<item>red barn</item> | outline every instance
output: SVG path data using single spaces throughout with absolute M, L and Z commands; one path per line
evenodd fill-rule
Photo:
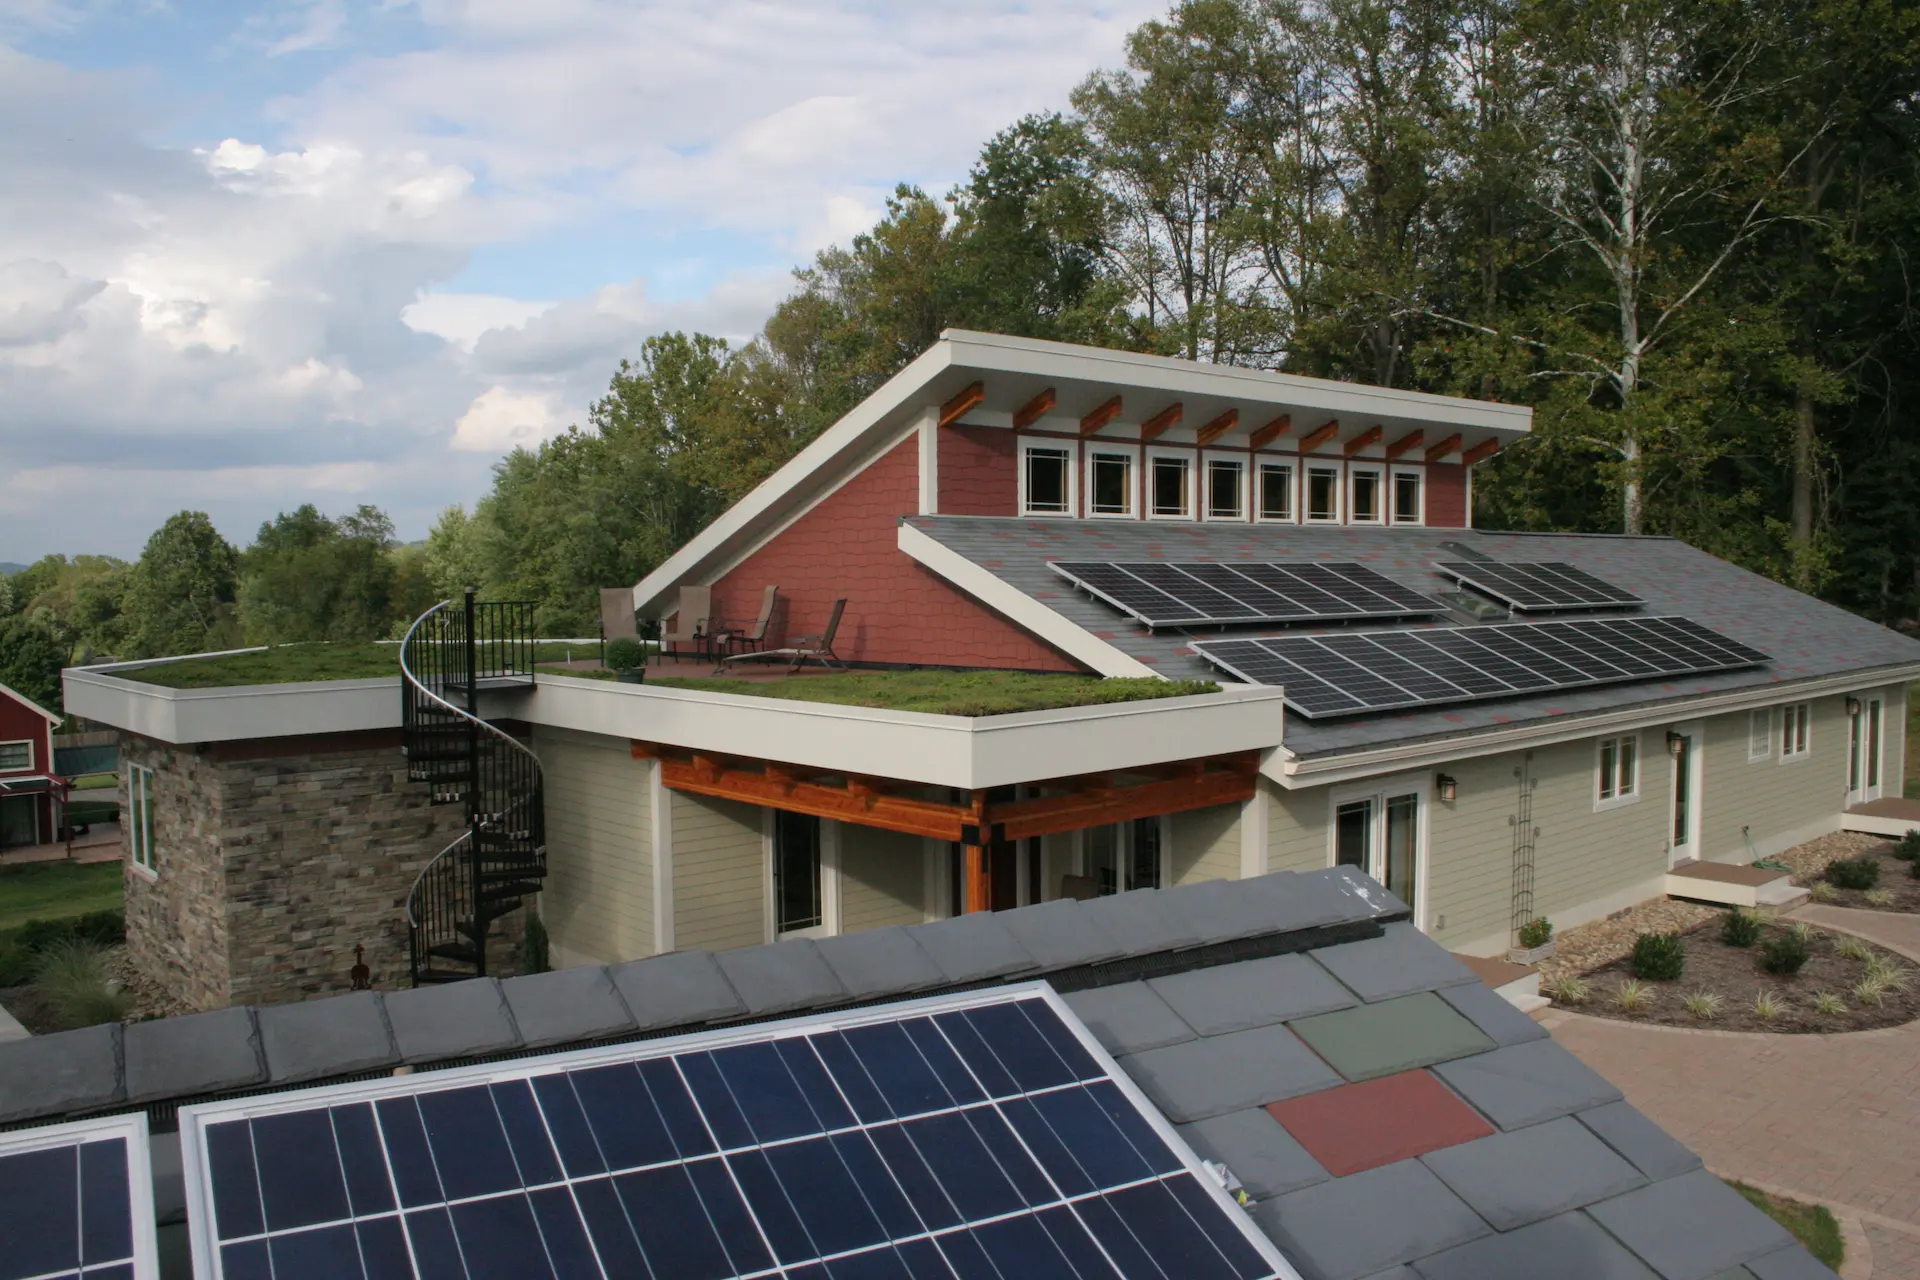
M 0 683 L 0 849 L 51 842 L 55 835 L 52 797 L 58 783 L 53 771 L 53 730 L 62 717 Z

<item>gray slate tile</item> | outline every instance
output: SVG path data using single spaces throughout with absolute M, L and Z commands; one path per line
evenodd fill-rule
M 875 929 L 865 929 L 817 941 L 816 948 L 852 998 L 861 998 L 916 991 L 941 984 L 945 980 L 940 969 L 903 926 L 893 926 Z
M 1659 1179 L 1674 1177 L 1702 1167 L 1702 1159 L 1627 1102 L 1619 1101 L 1579 1112 L 1579 1120 L 1650 1178 Z
M 481 977 L 458 982 L 396 991 L 385 995 L 385 1009 L 402 1060 L 417 1062 L 476 1056 L 521 1047 L 522 1042 L 497 978 Z
M 669 953 L 610 967 L 608 974 L 639 1030 L 704 1023 L 744 1015 L 748 1008 L 710 951 L 694 950 Z
M 1344 865 L 1328 869 L 1325 873 L 1336 889 L 1353 902 L 1355 911 L 1370 913 L 1375 919 L 1390 916 L 1407 916 L 1411 914 L 1409 906 L 1377 880 L 1353 867 Z
M 1497 1230 L 1505 1232 L 1645 1186 L 1648 1179 L 1572 1117 L 1563 1118 L 1510 1133 L 1501 1133 L 1424 1155 L 1421 1160 Z
M 1817 1260 L 1805 1249 L 1797 1244 L 1752 1260 L 1746 1266 L 1755 1280 L 1837 1280 L 1836 1274 Z
M 1417 1274 L 1410 1268 L 1403 1266 L 1398 1266 L 1385 1271 L 1376 1273 L 1366 1280 L 1419 1280 Z
M 1220 1034 L 1351 1007 L 1356 998 L 1305 954 L 1291 954 L 1183 972 L 1150 980 L 1149 985 L 1191 1026 L 1202 1035 Z
M 1669 1280 L 1698 1280 L 1777 1251 L 1794 1242 L 1787 1231 L 1707 1171 L 1700 1170 L 1660 1182 L 1595 1205 L 1587 1213 Z
M 1144 955 L 1193 947 L 1201 941 L 1201 936 L 1170 896 L 1158 890 L 1142 889 L 1087 900 L 1081 903 L 1082 910 L 1097 929 L 1128 955 Z
M 759 1015 L 813 1008 L 841 1003 L 850 998 L 811 940 L 801 939 L 721 952 L 713 957 L 750 1014 Z
M 1272 1026 L 1191 1041 L 1122 1057 L 1118 1062 L 1170 1120 L 1184 1123 L 1337 1086 L 1342 1080 L 1285 1027 Z
M 1438 994 L 1498 1045 L 1504 1046 L 1549 1038 L 1549 1033 L 1543 1026 L 1483 983 L 1447 987 Z
M 1584 1214 L 1569 1213 L 1505 1234 L 1491 1236 L 1415 1262 L 1415 1269 L 1424 1280 L 1659 1280 L 1655 1273 Z
M 1514 1130 L 1621 1099 L 1619 1090 L 1550 1039 L 1501 1048 L 1485 1054 L 1440 1064 L 1431 1069 L 1502 1129 Z
M 0 1121 L 78 1113 L 122 1100 L 122 1026 L 115 1023 L 0 1043 Z
M 1264 899 L 1250 895 L 1243 888 L 1244 881 L 1215 879 L 1162 890 L 1203 944 L 1214 944 L 1277 932 L 1272 912 L 1264 908 Z
M 503 980 L 502 987 L 510 1011 L 527 1047 L 541 1047 L 598 1039 L 634 1031 L 634 1018 L 621 999 L 605 966 L 584 965 Z
M 1197 1038 L 1194 1031 L 1145 982 L 1134 982 L 1071 993 L 1062 998 L 1111 1054 L 1118 1055 L 1140 1052 Z
M 1097 928 L 1078 902 L 1072 899 L 1055 900 L 999 915 L 1002 923 L 1044 971 L 1098 963 L 1126 954 L 1126 947 Z
M 1265 1199 L 1329 1180 L 1330 1174 L 1261 1106 L 1179 1126 L 1177 1131 L 1200 1157 L 1225 1164 L 1255 1199 Z
M 1373 1002 L 1415 992 L 1479 982 L 1478 978 L 1460 961 L 1407 923 L 1402 922 L 1386 925 L 1381 938 L 1316 949 L 1314 958 L 1364 1001 Z
M 1376 918 L 1373 908 L 1356 896 L 1347 880 L 1328 869 L 1305 873 L 1280 872 L 1235 883 L 1271 922 L 1273 932 L 1286 932 L 1337 925 L 1359 924 Z
M 135 1102 L 200 1094 L 264 1083 L 267 1077 L 254 1009 L 244 1006 L 215 1011 L 128 1024 L 124 1036 L 127 1100 Z
M 357 992 L 306 1002 L 260 1007 L 257 1014 L 269 1078 L 274 1083 L 311 1080 L 391 1065 L 399 1060 L 379 993 Z
M 1745 1266 L 1737 1266 L 1709 1277 L 1708 1280 L 1756 1280 L 1755 1273 Z
M 1353 1280 L 1467 1243 L 1490 1233 L 1487 1224 L 1419 1162 L 1410 1160 L 1383 1166 L 1255 1204 L 1253 1218 L 1279 1243 L 1289 1258 L 1319 1280 Z
M 930 957 L 949 983 L 967 983 L 1038 968 L 1038 964 L 993 912 L 971 912 L 944 920 L 907 927 L 906 931 Z

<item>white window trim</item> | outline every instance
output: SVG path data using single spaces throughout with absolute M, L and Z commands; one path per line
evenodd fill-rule
M 1017 484 L 1020 515 L 1025 518 L 1052 518 L 1069 519 L 1076 518 L 1080 510 L 1079 495 L 1080 452 L 1077 441 L 1021 437 L 1019 443 Z M 1030 508 L 1028 488 L 1028 455 L 1036 450 L 1066 454 L 1066 509 L 1062 511 L 1035 511 Z
M 27 759 L 26 764 L 19 766 L 0 766 L 0 772 L 32 772 L 36 766 L 36 745 L 33 739 L 22 739 L 18 740 L 0 740 L 0 749 L 22 746 L 26 747 Z
M 1385 513 L 1389 524 L 1407 527 L 1423 527 L 1425 523 L 1425 506 L 1427 494 L 1426 475 L 1424 469 L 1413 467 L 1395 467 L 1390 469 L 1387 483 L 1388 487 Z M 1396 485 L 1401 476 L 1412 476 L 1417 482 L 1418 499 L 1413 519 L 1401 520 L 1398 515 Z
M 147 879 L 157 879 L 157 862 L 153 845 L 154 824 L 151 813 L 153 791 L 151 767 L 128 762 L 126 775 L 127 801 L 122 824 L 123 838 L 127 843 L 130 864 L 135 871 Z M 142 789 L 141 782 L 144 777 L 146 784 Z
M 1783 705 L 1780 722 L 1781 740 L 1778 762 L 1782 765 L 1797 763 L 1809 759 L 1812 753 L 1812 730 L 1811 701 Z M 1804 745 L 1797 750 L 1789 751 L 1785 739 L 1786 723 L 1796 715 L 1804 717 Z
M 1271 524 L 1299 524 L 1301 520 L 1301 471 L 1300 459 L 1294 455 L 1280 456 L 1253 454 L 1253 482 L 1250 507 L 1253 522 Z M 1264 515 L 1259 501 L 1264 491 L 1264 486 L 1257 481 L 1262 467 L 1286 468 L 1289 473 L 1289 517 L 1275 518 Z
M 1748 763 L 1765 762 L 1773 757 L 1776 727 L 1772 708 L 1762 708 L 1749 711 L 1748 744 Z M 1761 726 L 1759 738 L 1760 750 L 1756 750 L 1755 725 Z
M 1355 461 L 1346 464 L 1343 485 L 1343 498 L 1349 515 L 1355 508 L 1352 489 L 1358 476 L 1370 474 L 1375 477 L 1375 517 L 1364 519 L 1352 515 L 1347 523 L 1370 525 L 1380 525 L 1388 523 L 1391 496 L 1387 489 L 1386 469 L 1382 463 Z
M 1215 451 L 1202 451 L 1200 458 L 1200 502 L 1197 509 L 1202 520 L 1218 523 L 1248 523 L 1252 514 L 1251 469 L 1249 455 L 1239 453 Z M 1210 472 L 1215 462 L 1230 463 L 1238 468 L 1239 514 L 1220 517 L 1212 514 Z
M 1088 519 L 1105 520 L 1135 520 L 1139 518 L 1144 473 L 1142 467 L 1140 445 L 1091 441 L 1082 450 L 1082 467 L 1085 473 L 1083 490 L 1086 494 L 1085 512 Z M 1093 507 L 1095 488 L 1093 477 L 1094 459 L 1101 455 L 1127 457 L 1130 468 L 1127 508 L 1124 512 L 1096 512 Z
M 785 932 L 777 930 L 777 909 L 774 890 L 774 844 L 778 810 L 763 806 L 762 844 L 764 937 L 767 942 L 837 936 L 841 931 L 840 824 L 835 820 L 820 818 L 821 925 Z
M 1343 523 L 1345 514 L 1345 473 L 1341 463 L 1331 460 L 1312 460 L 1303 456 L 1300 471 L 1297 506 L 1302 524 L 1334 525 Z M 1310 477 L 1313 470 L 1333 471 L 1334 512 L 1330 517 L 1320 518 L 1311 516 L 1309 509 L 1311 488 Z
M 1199 469 L 1196 451 L 1186 448 L 1147 446 L 1142 466 L 1142 514 L 1147 520 L 1193 522 L 1199 517 Z M 1157 514 L 1154 510 L 1154 461 L 1159 458 L 1177 459 L 1183 462 L 1186 472 L 1186 493 L 1185 510 L 1179 514 Z
M 1380 866 L 1362 869 L 1383 883 L 1387 816 L 1386 802 L 1389 797 L 1416 794 L 1418 801 L 1415 860 L 1415 914 L 1412 922 L 1419 932 L 1427 933 L 1431 897 L 1429 886 L 1432 847 L 1431 832 L 1433 804 L 1432 773 L 1424 770 L 1368 779 L 1328 789 L 1325 866 L 1338 867 L 1338 812 L 1342 805 L 1367 798 L 1374 802 L 1371 818 L 1374 828 L 1370 836 L 1371 858 Z
M 1605 736 L 1594 741 L 1593 798 L 1593 812 L 1603 812 L 1630 806 L 1640 802 L 1644 792 L 1644 745 L 1640 732 Z M 1621 793 L 1617 787 L 1614 796 L 1602 798 L 1601 794 L 1604 747 L 1610 742 L 1615 744 L 1629 740 L 1634 744 L 1634 754 L 1632 782 L 1633 788 L 1630 792 Z

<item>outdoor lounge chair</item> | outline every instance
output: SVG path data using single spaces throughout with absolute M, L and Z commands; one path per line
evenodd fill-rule
M 833 644 L 847 601 L 842 597 L 834 602 L 827 624 L 822 634 L 796 637 L 785 647 L 733 655 L 723 658 L 716 671 L 724 669 L 727 663 L 755 660 L 790 659 L 789 672 L 797 672 L 809 658 L 831 668 L 843 669 L 844 665 L 833 651 Z
M 711 588 L 707 586 L 684 586 L 679 589 L 678 603 L 672 629 L 662 628 L 660 650 L 662 657 L 670 654 L 678 658 L 680 645 L 690 646 L 697 656 L 704 656 L 708 638 L 708 625 L 711 614 Z
M 736 644 L 749 651 L 758 651 L 764 644 L 778 600 L 778 586 L 769 585 L 764 589 L 762 604 L 757 618 L 751 627 L 745 630 L 731 633 L 727 638 L 730 647 Z

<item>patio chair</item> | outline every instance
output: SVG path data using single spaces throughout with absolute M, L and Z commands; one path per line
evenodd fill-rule
M 778 595 L 778 586 L 769 585 L 764 589 L 762 604 L 757 618 L 750 628 L 730 634 L 728 638 L 729 647 L 736 644 L 749 651 L 757 651 L 764 645 L 773 614 L 777 605 Z
M 790 659 L 789 673 L 796 672 L 810 659 L 835 669 L 844 669 L 844 665 L 833 651 L 833 643 L 848 600 L 841 598 L 834 602 L 826 628 L 821 634 L 796 637 L 785 647 L 733 655 L 723 658 L 716 671 L 724 669 L 727 663 L 757 660 Z
M 704 656 L 711 610 L 711 586 L 684 586 L 679 589 L 678 601 L 672 629 L 662 628 L 659 653 L 664 657 L 670 654 L 678 659 L 680 645 L 689 645 L 697 656 Z

